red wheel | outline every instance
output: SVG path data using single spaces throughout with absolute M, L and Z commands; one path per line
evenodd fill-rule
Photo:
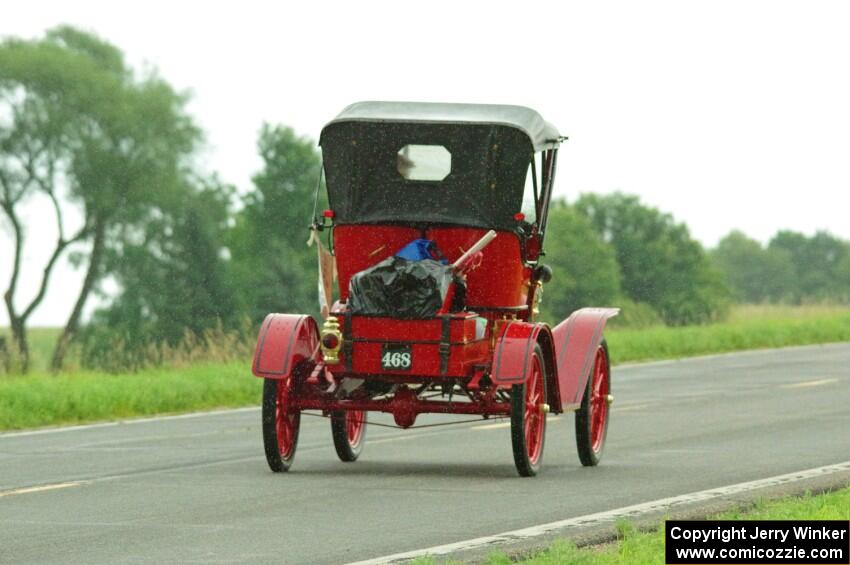
M 511 395 L 511 430 L 513 453 L 517 470 L 521 476 L 533 476 L 538 473 L 542 460 L 545 437 L 546 417 L 545 407 L 546 401 L 546 370 L 541 348 L 536 344 L 531 362 L 530 372 L 524 384 L 513 385 Z
M 338 457 L 345 462 L 351 462 L 356 461 L 362 451 L 365 438 L 367 418 L 366 411 L 358 410 L 350 410 L 346 411 L 334 411 L 331 416 L 331 425 L 334 444 Z
M 606 438 L 609 419 L 611 398 L 610 367 L 607 344 L 604 340 L 596 352 L 595 359 L 580 408 L 576 413 L 575 417 L 577 449 L 581 463 L 585 466 L 594 466 L 598 464 L 601 458 Z
M 267 462 L 272 471 L 277 472 L 288 471 L 293 461 L 297 445 L 300 427 L 300 411 L 290 410 L 288 404 L 291 387 L 292 379 L 282 380 L 266 379 L 264 383 L 262 411 L 262 422 L 264 445 Z

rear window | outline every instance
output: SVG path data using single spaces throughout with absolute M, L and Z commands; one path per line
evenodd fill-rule
M 403 147 L 397 152 L 397 170 L 403 178 L 413 181 L 442 181 L 451 171 L 451 153 L 442 145 L 414 145 L 410 144 Z

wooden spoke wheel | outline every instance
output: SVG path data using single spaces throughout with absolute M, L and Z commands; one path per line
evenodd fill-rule
M 523 384 L 513 385 L 511 395 L 511 434 L 514 460 L 517 470 L 521 476 L 534 476 L 538 473 L 542 460 L 545 436 L 546 418 L 546 369 L 541 348 L 536 344 L 530 366 L 530 373 Z
M 293 379 L 278 380 L 274 379 L 265 379 L 263 390 L 262 415 L 262 425 L 265 453 L 268 464 L 272 471 L 277 472 L 288 471 L 293 461 L 297 445 L 300 427 L 300 411 L 289 409 L 289 400 L 292 389 Z
M 331 427 L 334 446 L 338 456 L 343 462 L 351 462 L 356 461 L 362 451 L 365 438 L 367 418 L 367 412 L 362 410 L 349 410 L 345 411 L 334 411 L 331 415 Z
M 597 350 L 594 362 L 581 405 L 575 416 L 576 436 L 577 448 L 580 461 L 585 466 L 594 466 L 598 464 L 601 458 L 605 443 L 610 415 L 611 390 L 610 375 L 610 367 L 607 344 L 604 340 Z

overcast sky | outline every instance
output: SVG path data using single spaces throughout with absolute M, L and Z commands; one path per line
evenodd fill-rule
M 850 2 L 636 2 L 614 3 L 385 2 L 254 2 L 116 2 L 28 0 L 8 3 L 0 17 L 0 36 L 36 37 L 51 27 L 65 22 L 95 32 L 120 47 L 135 66 L 152 65 L 177 88 L 193 93 L 189 109 L 207 133 L 205 166 L 246 191 L 260 164 L 254 142 L 263 121 L 290 125 L 315 140 L 322 125 L 350 102 L 367 99 L 507 103 L 532 106 L 570 138 L 560 154 L 556 192 L 571 198 L 582 192 L 629 192 L 687 222 L 696 238 L 710 246 L 735 227 L 764 242 L 780 227 L 811 233 L 821 228 L 850 239 L 848 194 L 850 175 Z M 28 241 L 23 296 L 34 293 L 34 284 L 56 235 L 37 202 L 27 213 Z M 41 310 L 32 317 L 35 325 L 62 324 L 78 291 L 82 275 L 63 265 Z M 0 288 L 6 289 L 11 249 L 7 224 L 0 219 Z M 9 322 L 3 310 L 0 325 Z

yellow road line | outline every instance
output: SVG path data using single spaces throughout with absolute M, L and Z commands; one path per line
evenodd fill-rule
M 794 389 L 799 388 L 820 386 L 828 384 L 832 384 L 838 382 L 838 378 L 833 378 L 831 379 L 825 379 L 804 381 L 795 383 L 780 385 L 780 388 Z
M 29 487 L 15 489 L 4 491 L 0 491 L 0 497 L 22 494 L 25 494 L 53 490 L 79 486 L 84 483 L 78 482 L 68 482 L 66 483 L 62 483 Z

